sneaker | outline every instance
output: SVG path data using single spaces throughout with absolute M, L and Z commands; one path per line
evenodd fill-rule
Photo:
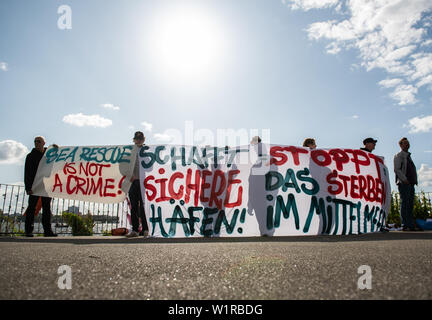
M 145 237 L 149 237 L 149 232 L 150 231 L 146 230 L 142 232 L 142 235 Z
M 44 233 L 44 237 L 55 237 L 59 236 L 56 234 L 51 231 L 49 232 Z
M 137 232 L 136 231 L 132 231 L 125 236 L 128 238 L 138 237 L 139 236 Z
M 25 237 L 33 237 L 35 236 L 31 233 L 27 233 L 26 232 Z

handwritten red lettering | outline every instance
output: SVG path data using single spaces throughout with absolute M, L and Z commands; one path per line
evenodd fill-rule
M 294 166 L 295 165 L 299 165 L 300 163 L 299 158 L 299 154 L 304 153 L 302 154 L 307 154 L 308 152 L 309 151 L 303 148 L 299 148 L 294 146 L 283 147 L 279 146 L 273 146 L 270 150 L 270 154 L 272 158 L 270 160 L 270 165 L 275 164 L 279 166 L 285 164 L 288 160 L 288 159 L 287 155 L 282 151 L 286 151 L 290 153 L 293 159 Z M 281 158 L 278 161 L 277 158 Z

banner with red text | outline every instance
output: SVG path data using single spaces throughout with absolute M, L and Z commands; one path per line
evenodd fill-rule
M 358 234 L 378 231 L 384 223 L 390 208 L 391 193 L 388 170 L 382 157 L 356 149 L 319 149 L 311 150 L 302 147 L 260 144 L 236 147 L 205 147 L 166 145 L 143 146 L 139 152 L 141 189 L 145 205 L 146 216 L 151 235 L 158 237 L 217 237 L 311 235 L 326 234 L 333 235 Z
M 46 151 L 40 162 L 32 188 L 34 195 L 102 203 L 116 203 L 124 201 L 130 186 L 130 181 L 137 156 L 137 149 L 132 145 L 121 145 L 117 146 L 72 146 L 55 148 L 51 147 Z

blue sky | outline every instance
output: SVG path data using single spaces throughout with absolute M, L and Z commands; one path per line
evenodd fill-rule
M 48 144 L 69 145 L 101 145 L 130 143 L 135 130 L 144 130 L 148 144 L 167 143 L 174 132 L 184 133 L 187 122 L 196 131 L 216 134 L 220 129 L 269 130 L 271 144 L 300 145 L 306 137 L 315 137 L 318 147 L 360 148 L 363 139 L 370 136 L 379 139 L 374 153 L 385 157 L 387 166 L 393 172 L 393 155 L 399 151 L 398 140 L 405 136 L 410 139 L 412 156 L 419 173 L 421 189 L 432 192 L 432 2 L 423 0 L 393 1 L 292 0 L 124 1 L 22 1 L 2 0 L 0 4 L 0 177 L 0 183 L 15 183 L 23 180 L 23 157 L 33 146 L 33 136 L 44 135 Z M 57 12 L 63 4 L 71 9 L 71 29 L 60 29 L 59 23 L 65 25 L 64 11 Z

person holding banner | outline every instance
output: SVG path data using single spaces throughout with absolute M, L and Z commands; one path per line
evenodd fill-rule
M 33 237 L 34 216 L 39 198 L 41 198 L 42 206 L 42 223 L 45 237 L 56 237 L 57 235 L 51 230 L 51 198 L 47 197 L 41 197 L 33 195 L 32 187 L 40 161 L 42 158 L 46 150 L 44 137 L 38 135 L 34 140 L 34 144 L 35 146 L 30 153 L 26 156 L 24 172 L 25 191 L 29 195 L 28 206 L 26 213 L 25 224 L 25 235 L 28 237 Z M 53 146 L 58 148 L 57 144 Z
M 129 196 L 131 207 L 131 213 L 132 231 L 125 236 L 129 238 L 141 236 L 148 237 L 149 234 L 147 222 L 145 215 L 144 206 L 140 185 L 139 174 L 139 152 L 138 150 L 133 175 L 131 181 L 132 183 L 129 190 Z M 134 136 L 133 140 L 135 144 L 136 148 L 140 149 L 144 144 L 145 138 L 143 132 L 137 131 Z M 139 219 L 141 219 L 142 230 L 139 234 Z
M 362 148 L 359 149 L 368 153 L 372 153 L 375 148 L 377 141 L 378 140 L 369 137 L 369 138 L 364 139 L 363 142 L 364 147 Z M 389 229 L 384 226 L 381 226 L 380 231 L 384 233 L 389 232 Z
M 303 143 L 303 147 L 307 147 L 311 149 L 311 150 L 316 149 L 317 146 L 316 145 L 315 139 L 311 138 L 306 138 Z
M 369 153 L 373 153 L 372 152 L 375 148 L 377 141 L 376 139 L 371 138 L 367 138 L 363 140 L 364 147 L 360 149 Z

